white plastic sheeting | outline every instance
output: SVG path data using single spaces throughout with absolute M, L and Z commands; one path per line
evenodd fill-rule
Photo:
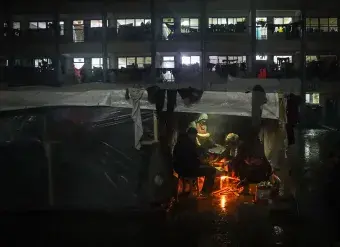
M 106 106 L 113 107 L 132 108 L 132 102 L 125 99 L 125 90 L 114 89 L 110 90 L 88 90 L 75 87 L 67 87 L 65 88 L 28 88 L 27 90 L 5 91 L 0 91 L 0 111 L 53 106 Z M 240 116 L 251 116 L 252 93 L 232 92 L 225 92 L 205 91 L 199 103 L 193 105 L 189 107 L 184 105 L 182 100 L 178 94 L 177 99 L 177 106 L 175 111 L 180 112 L 192 112 L 199 113 L 203 112 L 211 114 L 233 115 Z M 262 118 L 278 119 L 279 115 L 279 106 L 278 95 L 275 93 L 267 93 L 266 96 L 268 101 L 263 107 Z M 141 109 L 149 109 L 154 110 L 155 106 L 150 104 L 147 99 L 147 93 L 146 90 L 140 102 Z
M 141 114 L 140 105 L 140 99 L 142 98 L 143 94 L 145 91 L 142 89 L 133 88 L 129 90 L 131 99 L 132 99 L 132 112 L 131 116 L 134 122 L 135 134 L 135 147 L 138 151 L 141 147 L 141 139 L 143 135 L 143 130 Z

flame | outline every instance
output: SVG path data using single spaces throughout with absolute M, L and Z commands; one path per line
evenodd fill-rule
M 227 201 L 226 199 L 226 195 L 222 195 L 220 201 L 220 205 L 221 209 L 225 209 Z

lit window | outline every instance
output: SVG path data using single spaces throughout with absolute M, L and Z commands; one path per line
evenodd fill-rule
M 13 29 L 16 30 L 20 30 L 20 22 L 13 22 Z
M 103 68 L 103 58 L 92 58 L 91 61 L 91 67 L 92 69 L 97 68 Z M 109 69 L 109 58 L 107 58 L 107 66 Z
M 218 24 L 219 25 L 223 24 L 227 24 L 227 18 L 209 18 L 209 25 L 214 25 Z
M 228 56 L 228 63 L 231 64 L 236 63 L 240 64 L 241 63 L 245 63 L 246 61 L 246 56 Z
M 209 56 L 209 63 L 216 64 L 222 64 L 226 63 L 227 59 L 227 56 Z
M 32 22 L 33 21 L 29 22 L 29 29 L 45 29 L 49 28 L 52 24 L 54 22 L 50 21 L 36 21 Z
M 174 18 L 163 18 L 163 23 L 175 24 L 174 23 Z
M 318 31 L 319 29 L 319 19 L 317 18 L 307 18 L 306 21 L 306 30 L 310 32 Z
M 74 20 L 73 23 L 73 27 L 72 25 L 73 31 L 73 41 L 76 42 L 84 42 L 84 36 L 85 38 L 84 31 L 84 21 L 82 20 Z
M 228 18 L 228 23 L 226 24 L 231 25 L 231 24 L 236 25 L 238 23 L 243 23 L 245 22 L 245 18 L 244 17 L 241 17 L 237 18 Z
M 283 25 L 281 26 L 275 26 L 275 32 L 281 33 L 284 32 L 284 25 L 287 25 L 292 23 L 292 18 L 290 17 L 279 17 L 277 18 L 278 17 L 274 18 L 274 25 Z
M 274 56 L 273 60 L 276 65 L 278 63 L 278 59 L 283 58 L 289 58 L 289 61 L 291 64 L 292 60 L 292 56 Z
M 136 59 L 136 63 L 138 68 L 143 68 L 145 63 L 145 58 L 143 57 L 137 57 Z
M 60 35 L 63 36 L 64 34 L 64 21 L 60 21 L 59 23 L 60 29 Z
M 329 18 L 329 32 L 338 32 L 338 19 L 336 18 Z
M 90 25 L 91 28 L 95 28 L 102 27 L 102 20 L 91 20 Z
M 117 27 L 124 25 L 139 26 L 141 26 L 143 24 L 151 24 L 151 19 L 117 19 Z
M 13 21 L 12 26 L 14 33 L 15 36 L 19 36 L 20 34 L 19 29 L 20 31 L 20 22 L 14 22 Z M 7 28 L 8 26 L 6 22 L 4 22 L 4 28 Z M 6 36 L 7 36 L 7 32 L 5 29 L 3 35 Z
M 34 59 L 34 67 L 38 68 L 42 66 L 44 63 L 48 65 L 51 65 L 52 64 L 52 60 L 48 58 L 40 58 L 38 59 Z
M 134 57 L 128 57 L 127 60 L 127 67 L 132 67 L 136 66 L 136 58 Z
M 307 93 L 305 96 L 306 103 L 311 104 L 320 104 L 319 95 L 319 93 Z
M 197 32 L 199 28 L 199 19 L 197 18 L 181 18 L 181 33 L 186 33 Z
M 329 24 L 328 26 L 329 22 L 328 24 L 329 19 L 327 18 L 321 18 L 319 19 L 320 25 L 320 30 L 323 32 L 328 32 L 329 30 Z
M 46 29 L 47 27 L 47 23 L 45 22 L 38 22 L 38 29 Z
M 133 67 L 144 68 L 146 64 L 147 65 L 151 64 L 151 57 L 119 57 L 118 60 L 118 67 L 119 69 L 124 68 Z
M 320 30 L 323 32 L 337 32 L 338 30 L 338 22 L 337 18 L 320 18 L 319 20 L 320 26 Z
M 101 58 L 92 58 L 91 61 L 91 67 L 92 69 L 97 68 L 102 68 L 103 66 L 103 59 Z
M 175 68 L 175 57 L 173 56 L 164 56 L 162 59 L 162 68 L 167 68 L 172 69 L 170 68 Z M 174 81 L 174 77 L 171 71 L 169 70 L 168 70 L 164 73 L 163 71 L 162 76 L 163 80 L 167 82 L 172 82 Z
M 182 65 L 189 65 L 200 64 L 200 56 L 182 56 Z
M 309 62 L 318 61 L 318 60 L 317 56 L 306 56 L 306 62 Z
M 151 57 L 145 57 L 145 64 L 146 64 L 150 65 L 152 62 Z
M 38 29 L 38 23 L 36 22 L 29 22 L 29 29 Z
M 84 58 L 73 58 L 74 67 L 77 69 L 80 69 L 84 66 L 85 60 Z
M 267 26 L 265 25 L 267 22 L 267 18 L 263 17 L 258 17 L 260 18 L 256 18 L 256 39 L 259 40 L 266 40 L 267 38 Z
M 162 68 L 175 68 L 175 60 L 174 56 L 165 56 L 163 57 Z
M 162 35 L 163 39 L 168 40 L 170 35 L 174 33 L 174 18 L 163 18 L 162 29 Z
M 246 56 L 209 56 L 209 62 L 212 64 L 240 64 L 246 62 Z
M 124 68 L 126 68 L 127 64 L 126 58 L 118 58 L 118 67 L 119 69 Z
M 267 56 L 265 55 L 256 55 L 256 60 L 261 61 L 266 61 L 267 60 Z

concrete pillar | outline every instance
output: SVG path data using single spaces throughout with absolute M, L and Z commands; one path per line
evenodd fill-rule
M 55 6 L 54 21 L 54 25 L 55 25 L 54 29 L 55 41 L 55 55 L 53 59 L 54 60 L 53 63 L 57 81 L 56 83 L 58 84 L 61 83 L 61 64 L 60 41 L 60 17 L 59 12 L 57 6 Z
M 14 52 L 15 50 L 13 46 L 13 34 L 12 36 L 13 28 L 13 17 L 11 13 L 11 8 L 9 5 L 8 7 L 5 20 L 7 24 L 7 26 L 6 49 L 8 58 L 8 66 L 9 68 L 13 68 L 15 63 L 15 56 Z
M 207 23 L 208 18 L 207 15 L 206 0 L 201 0 L 201 14 L 200 22 L 201 42 L 201 86 L 203 90 L 206 87 L 205 76 L 207 66 L 206 59 L 206 51 L 205 46 L 206 46 L 205 42 L 206 36 L 206 32 L 208 25 L 208 21 Z
M 175 31 L 175 35 L 177 38 L 180 34 L 181 36 L 181 18 L 178 16 L 177 15 L 174 19 Z
M 73 42 L 73 19 L 69 20 L 64 20 L 64 35 L 66 40 L 70 42 Z
M 301 53 L 300 60 L 300 64 L 301 84 L 301 88 L 302 102 L 301 109 L 303 109 L 305 104 L 305 100 L 306 82 L 306 12 L 304 8 L 301 8 L 301 45 L 300 55 Z
M 250 33 L 251 37 L 251 58 L 250 63 L 251 67 L 249 68 L 249 72 L 254 72 L 255 65 L 256 59 L 256 48 L 257 44 L 256 35 L 256 0 L 251 0 L 250 7 L 250 17 L 251 29 Z
M 108 65 L 107 60 L 108 60 L 107 41 L 107 12 L 105 8 L 105 4 L 103 5 L 102 18 L 102 49 L 103 67 L 103 82 L 106 83 L 107 81 L 107 75 Z
M 155 0 L 150 0 L 150 4 L 151 20 L 151 60 L 152 58 L 151 65 L 151 72 L 150 77 L 151 83 L 156 83 L 156 59 L 157 53 L 156 55 L 157 43 L 157 37 L 156 22 L 157 24 L 156 9 Z
M 175 68 L 181 68 L 181 53 L 179 52 L 178 51 L 175 55 Z

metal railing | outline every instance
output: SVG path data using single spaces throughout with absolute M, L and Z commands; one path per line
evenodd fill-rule
M 31 29 L 23 30 L 3 28 L 3 36 L 0 35 L 0 39 L 5 40 L 9 40 L 12 42 L 31 42 L 38 43 L 55 42 L 58 33 L 61 44 L 62 43 L 97 42 L 103 41 L 103 27 L 97 27 L 79 26 L 72 28 L 57 28 L 51 26 L 45 29 Z M 118 40 L 127 41 L 142 41 L 151 40 L 151 24 L 146 24 L 142 26 L 121 25 L 118 27 L 107 26 L 106 35 L 107 42 Z M 300 22 L 295 22 L 291 24 L 279 25 L 261 22 L 256 24 L 256 36 L 259 39 L 269 39 L 273 36 L 281 36 L 284 34 L 287 39 L 300 39 Z M 169 25 L 161 22 L 158 34 L 158 39 L 163 40 L 200 39 L 200 27 L 191 27 L 176 25 Z M 206 35 L 209 36 L 213 34 L 247 34 L 251 36 L 249 31 L 252 27 L 243 22 L 235 24 L 220 24 L 208 25 Z M 329 26 L 314 26 L 316 27 L 307 26 L 306 33 L 337 33 L 337 27 Z

